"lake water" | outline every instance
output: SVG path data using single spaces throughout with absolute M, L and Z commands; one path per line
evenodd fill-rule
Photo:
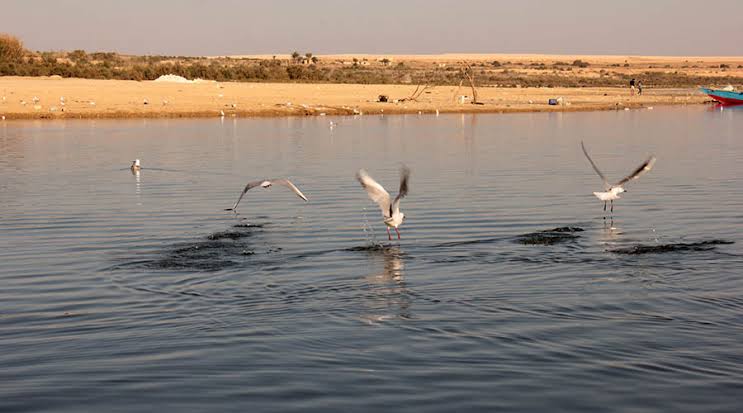
M 743 190 L 743 111 L 698 106 L 622 112 L 318 118 L 4 122 L 0 131 L 0 411 L 78 412 L 83 411 L 477 411 L 740 411 L 743 401 Z M 361 166 L 395 194 L 402 162 L 412 170 L 401 241 L 388 242 L 381 214 L 353 177 Z M 592 194 L 603 187 L 579 148 L 582 139 L 609 179 L 620 180 L 652 153 L 659 158 L 653 170 L 628 186 L 611 218 Z M 284 187 L 250 190 L 235 213 L 227 211 L 247 181 L 267 177 L 291 177 L 311 201 L 305 204 Z M 140 157 L 144 169 L 135 177 L 127 166 Z

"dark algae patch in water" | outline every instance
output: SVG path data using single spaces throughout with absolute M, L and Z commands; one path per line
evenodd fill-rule
M 676 252 L 701 251 L 707 251 L 716 249 L 717 246 L 734 244 L 734 241 L 720 240 L 710 240 L 691 243 L 675 243 L 665 244 L 647 245 L 639 244 L 631 247 L 615 249 L 609 251 L 618 254 L 634 255 L 649 254 L 654 254 Z
M 559 227 L 547 230 L 530 233 L 522 235 L 516 238 L 515 242 L 525 245 L 552 245 L 574 240 L 580 237 L 574 233 L 585 231 L 581 227 L 574 227 L 566 226 L 564 227 Z
M 252 235 L 250 232 L 230 231 L 221 231 L 223 232 L 218 232 L 211 234 L 206 238 L 209 240 L 216 240 L 229 239 L 234 240 Z
M 389 248 L 393 248 L 380 244 L 368 244 L 368 245 L 352 247 L 346 249 L 345 251 L 352 252 L 378 252 L 387 250 Z
M 162 252 L 160 257 L 146 263 L 146 267 L 164 270 L 173 269 L 185 270 L 216 271 L 243 264 L 245 257 L 256 254 L 251 244 L 248 240 L 254 233 L 249 230 L 242 230 L 238 231 L 221 231 L 207 235 L 205 239 L 193 242 L 176 244 L 169 249 Z
M 265 226 L 262 224 L 248 224 L 243 223 L 239 224 L 236 224 L 232 227 L 235 228 L 262 228 Z

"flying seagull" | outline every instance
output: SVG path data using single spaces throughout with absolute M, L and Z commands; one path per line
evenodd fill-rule
M 293 191 L 296 195 L 305 201 L 308 201 L 307 197 L 288 179 L 264 179 L 266 180 L 261 180 L 250 182 L 247 184 L 241 193 L 237 201 L 232 207 L 224 210 L 235 210 L 237 206 L 245 194 L 251 189 L 257 187 L 268 188 L 275 184 L 282 185 L 287 187 Z
M 364 169 L 359 170 L 356 177 L 366 191 L 370 199 L 379 205 L 381 209 L 389 240 L 391 240 L 390 227 L 394 228 L 400 240 L 400 234 L 398 228 L 404 221 L 405 214 L 399 211 L 400 200 L 408 194 L 408 183 L 410 171 L 407 167 L 403 166 L 400 173 L 401 177 L 399 191 L 398 195 L 392 200 L 389 193 L 378 183 L 374 179 L 370 177 Z
M 604 201 L 604 211 L 606 211 L 606 204 L 608 200 L 611 204 L 611 212 L 613 212 L 613 201 L 620 198 L 619 194 L 626 192 L 624 185 L 629 182 L 638 178 L 643 174 L 652 168 L 656 160 L 655 156 L 650 156 L 647 160 L 629 175 L 616 183 L 612 185 L 598 168 L 588 153 L 583 142 L 581 140 L 581 146 L 584 154 L 595 171 L 603 181 L 605 190 L 604 192 L 592 192 L 599 200 Z

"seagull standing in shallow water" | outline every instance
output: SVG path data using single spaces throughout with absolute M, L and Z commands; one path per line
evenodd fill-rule
M 637 178 L 652 168 L 656 160 L 655 156 L 650 156 L 647 160 L 629 175 L 616 183 L 616 184 L 611 185 L 606 178 L 598 168 L 589 155 L 582 140 L 581 145 L 584 154 L 595 171 L 603 181 L 605 189 L 605 192 L 592 192 L 599 200 L 604 201 L 604 211 L 606 211 L 607 201 L 611 202 L 611 211 L 613 214 L 613 201 L 620 198 L 619 194 L 626 192 L 623 185 Z
M 398 240 L 401 239 L 398 228 L 404 221 L 405 214 L 401 212 L 399 208 L 400 200 L 406 196 L 408 192 L 408 182 L 410 171 L 407 167 L 403 166 L 401 170 L 401 178 L 399 192 L 395 199 L 391 200 L 390 194 L 378 183 L 372 178 L 367 173 L 364 169 L 359 170 L 356 176 L 358 180 L 366 191 L 371 200 L 378 204 L 381 208 L 388 235 L 388 239 L 392 240 L 389 227 L 394 228 L 397 234 Z
M 245 186 L 238 199 L 232 208 L 224 209 L 228 211 L 231 210 L 235 210 L 237 206 L 245 194 L 251 189 L 257 187 L 268 188 L 275 184 L 277 184 L 285 186 L 292 190 L 296 195 L 302 199 L 307 202 L 308 200 L 304 194 L 288 179 L 264 179 L 266 180 L 261 180 L 250 182 Z
M 139 159 L 134 159 L 136 160 L 132 161 L 132 165 L 131 165 L 130 169 L 134 172 L 140 171 L 141 168 L 140 161 Z

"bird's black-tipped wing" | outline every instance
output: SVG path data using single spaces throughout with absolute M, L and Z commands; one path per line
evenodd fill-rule
M 656 160 L 655 156 L 651 156 L 641 165 L 629 175 L 616 183 L 616 186 L 621 186 L 630 181 L 639 178 L 643 174 L 651 170 Z
M 235 210 L 238 205 L 245 194 L 251 189 L 262 184 L 266 180 L 260 180 L 258 181 L 253 181 L 246 184 L 246 185 L 240 194 L 238 199 L 235 203 L 232 208 L 225 209 L 228 210 Z
M 406 196 L 407 196 L 409 188 L 409 182 L 410 170 L 405 166 L 403 166 L 400 173 L 401 177 L 399 192 L 392 204 L 392 214 L 399 212 L 399 208 L 400 200 Z
M 306 202 L 308 202 L 307 198 L 290 180 L 286 179 L 277 179 L 270 181 L 274 184 L 277 184 L 285 186 L 292 190 L 295 194 Z
M 602 180 L 606 188 L 609 189 L 611 186 L 606 178 L 594 162 L 588 153 L 582 140 L 581 142 L 581 147 L 583 152 L 585 156 L 588 160 L 594 170 L 599 176 Z

